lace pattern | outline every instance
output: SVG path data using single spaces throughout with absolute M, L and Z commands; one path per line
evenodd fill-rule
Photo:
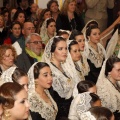
M 69 99 L 72 95 L 73 89 L 74 87 L 74 83 L 71 79 L 66 77 L 63 73 L 50 63 L 51 64 L 49 64 L 52 71 L 53 77 L 53 84 L 52 85 L 54 90 L 57 91 L 57 92 L 59 95 L 60 96 L 63 98 Z
M 106 78 L 102 79 L 99 79 L 96 85 L 97 85 L 97 93 L 100 97 L 102 102 L 102 106 L 105 107 L 109 108 L 112 112 L 115 112 L 116 110 L 120 110 L 120 94 L 117 89 L 112 85 L 114 84 L 110 84 L 112 83 Z
M 69 56 L 68 54 L 68 57 L 65 62 L 66 63 L 61 63 L 61 65 L 65 73 L 68 77 L 67 77 L 57 68 L 50 63 L 51 55 L 51 46 L 53 42 L 53 40 L 55 37 L 59 37 L 60 36 L 56 36 L 52 38 L 48 41 L 48 42 L 46 46 L 42 57 L 42 61 L 45 62 L 49 64 L 53 74 L 53 85 L 52 83 L 53 88 L 57 93 L 58 91 L 59 96 L 63 97 L 61 98 L 69 99 L 72 95 L 73 89 L 75 85 L 76 82 L 77 84 L 80 80 L 78 76 L 77 78 L 77 72 L 76 74 L 75 68 L 73 62 L 71 62 L 70 54 Z M 71 69 L 71 66 L 73 66 L 73 69 Z M 69 57 L 70 59 L 68 59 Z
M 46 93 L 50 99 L 52 103 L 52 106 L 51 106 L 47 103 L 41 98 L 40 98 L 39 94 L 38 94 L 35 92 L 32 93 L 30 97 L 29 95 L 30 110 L 33 112 L 36 112 L 40 114 L 42 118 L 44 118 L 46 120 L 55 120 L 57 113 L 58 110 L 57 107 L 56 103 L 55 103 L 47 90 L 45 90 Z
M 88 111 L 89 112 L 82 113 L 80 117 L 81 119 L 82 120 L 96 120 L 96 118 Z
M 11 67 L 2 73 L 1 78 L 1 82 L 2 80 L 1 84 L 8 82 L 13 82 L 12 77 L 12 75 L 17 67 L 16 66 L 12 66 L 14 67 Z
M 99 42 L 97 45 L 98 45 L 98 52 L 97 52 L 89 45 L 87 46 L 89 46 L 88 50 L 89 48 L 89 53 L 88 58 L 95 66 L 97 68 L 101 67 L 103 62 L 103 60 L 106 56 L 106 54 L 104 48 L 103 49 L 102 44 L 101 46 Z
M 88 92 L 84 92 L 86 93 L 79 94 L 75 97 L 71 103 L 69 114 L 69 117 L 67 117 L 71 120 L 79 120 L 80 117 L 82 113 L 86 112 L 86 110 L 87 112 L 89 108 L 91 108 L 90 102 L 92 98 L 91 97 L 89 94 L 91 93 Z

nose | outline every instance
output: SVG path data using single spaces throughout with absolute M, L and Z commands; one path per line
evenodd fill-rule
M 24 88 L 28 93 L 28 86 L 26 85 L 25 84 Z
M 53 81 L 53 78 L 50 74 L 49 76 L 49 80 L 52 81 Z
M 26 102 L 26 107 L 29 108 L 30 106 L 30 105 L 27 99 Z

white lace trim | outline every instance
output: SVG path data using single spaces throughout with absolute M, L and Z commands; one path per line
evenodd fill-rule
M 68 99 L 72 96 L 73 89 L 74 87 L 74 83 L 71 79 L 66 77 L 63 73 L 50 63 L 51 64 L 49 64 L 52 71 L 53 77 L 53 84 L 52 85 L 54 90 L 58 92 L 56 93 L 58 93 L 60 97 Z M 67 72 L 66 75 L 68 76 Z
M 86 93 L 79 94 L 75 97 L 71 103 L 69 114 L 69 117 L 68 117 L 70 120 L 74 120 L 75 117 L 75 119 L 78 118 L 78 120 L 79 120 L 80 117 L 82 113 L 86 112 L 89 108 L 91 108 L 90 102 L 92 98 L 91 97 L 89 94 L 91 93 L 88 92 L 84 92 Z
M 55 120 L 57 113 L 58 109 L 56 104 L 52 98 L 49 93 L 49 91 L 45 90 L 46 93 L 50 99 L 52 103 L 52 106 L 51 106 L 47 103 L 41 98 L 40 98 L 39 94 L 38 94 L 35 92 L 32 93 L 31 96 L 29 96 L 30 109 L 32 112 L 36 112 L 40 114 L 42 118 L 44 118 L 46 120 Z
M 89 112 L 82 113 L 80 117 L 81 119 L 82 120 L 96 120 L 96 118 L 88 111 Z
M 105 107 L 109 108 L 112 112 L 116 112 L 114 111 L 119 110 L 120 112 L 120 94 L 107 78 L 103 78 L 105 79 L 99 79 L 96 85 L 97 85 L 97 93 L 100 97 L 102 102 L 102 106 Z
M 89 48 L 89 53 L 88 58 L 95 66 L 97 68 L 101 67 L 103 62 L 104 57 L 105 59 L 106 54 L 104 49 L 100 43 L 97 44 L 98 48 L 98 52 L 97 52 L 89 45 L 87 46 L 89 46 L 88 50 Z

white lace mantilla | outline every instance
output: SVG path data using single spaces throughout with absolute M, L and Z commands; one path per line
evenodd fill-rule
M 81 119 L 82 120 L 96 120 L 96 118 L 88 111 L 89 112 L 82 113 L 80 117 Z
M 87 76 L 90 70 L 89 65 L 87 61 L 87 58 L 84 54 L 86 53 L 81 53 L 82 57 L 81 61 L 80 62 L 80 67 L 82 71 L 84 76 Z
M 40 114 L 42 118 L 44 118 L 46 120 L 55 120 L 56 118 L 57 113 L 58 109 L 56 104 L 52 98 L 49 93 L 49 91 L 45 90 L 46 93 L 50 99 L 52 103 L 52 105 L 51 106 L 42 99 L 40 96 L 38 96 L 40 95 L 35 92 L 32 93 L 30 97 L 29 95 L 30 110 L 33 112 L 36 112 Z
M 102 102 L 102 106 L 105 107 L 109 108 L 112 112 L 116 112 L 114 111 L 119 110 L 120 112 L 120 93 L 113 85 L 107 78 L 103 78 L 105 79 L 99 79 L 96 85 L 97 85 L 97 93 L 100 97 Z
M 101 44 L 99 43 L 97 44 L 98 48 L 98 52 L 95 51 L 94 48 L 93 48 L 89 45 L 88 44 L 89 48 L 88 47 L 89 50 L 88 59 L 94 64 L 96 68 L 98 68 L 102 66 L 103 60 L 104 59 L 106 55 L 105 50 Z
M 68 118 L 71 120 L 80 120 L 80 118 L 81 114 L 87 111 L 88 111 L 89 108 L 91 108 L 90 102 L 92 98 L 91 97 L 89 94 L 91 93 L 88 92 L 84 92 L 86 93 L 79 94 L 75 97 L 71 103 L 69 114 Z
M 50 63 L 51 64 L 49 64 L 52 71 L 53 77 L 53 81 L 52 85 L 54 90 L 58 93 L 60 97 L 67 99 L 69 99 L 72 95 L 73 90 L 74 86 L 75 86 L 74 81 L 73 82 L 70 78 L 66 77 L 63 73 Z M 66 72 L 65 74 L 68 76 L 68 75 Z

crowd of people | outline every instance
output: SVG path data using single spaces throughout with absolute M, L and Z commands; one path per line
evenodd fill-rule
M 7 8 L 1 9 L 0 18 L 0 119 L 3 120 L 120 120 L 120 36 L 120 16 L 107 29 L 107 8 L 113 8 L 114 4 L 114 0 L 83 0 L 79 1 L 73 0 L 65 0 L 60 11 L 59 7 L 58 0 L 49 0 L 47 4 L 47 8 L 40 9 L 36 3 L 28 4 L 28 0 L 17 0 L 18 8 Z M 85 3 L 86 5 L 85 17 L 83 17 L 77 5 Z

